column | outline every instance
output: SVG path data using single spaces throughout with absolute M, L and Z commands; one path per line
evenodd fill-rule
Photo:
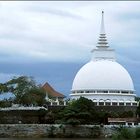
M 66 106 L 66 101 L 64 101 L 64 106 Z
M 57 101 L 57 105 L 59 106 L 59 101 Z
M 53 103 L 51 100 L 51 105 L 52 107 Z

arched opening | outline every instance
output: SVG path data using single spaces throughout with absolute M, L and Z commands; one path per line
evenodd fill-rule
M 131 100 L 127 100 L 129 101 L 126 101 L 126 106 L 131 106 Z
M 110 99 L 106 99 L 105 101 L 105 105 L 108 106 L 112 105 L 111 104 L 111 100 Z
M 116 99 L 112 99 L 112 104 L 113 106 L 117 106 L 118 104 L 118 100 Z
M 93 99 L 94 105 L 97 105 L 97 99 Z
M 124 106 L 124 100 L 122 98 L 119 102 L 119 106 Z
M 102 106 L 104 105 L 104 100 L 102 99 L 99 100 L 99 105 Z

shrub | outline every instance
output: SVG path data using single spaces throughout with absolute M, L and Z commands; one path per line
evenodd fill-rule
M 121 140 L 128 139 L 132 139 L 132 140 L 136 138 L 136 136 L 135 131 L 130 128 L 121 128 L 120 131 L 112 136 L 113 140 L 119 140 L 117 139 Z
M 121 133 L 122 138 L 128 139 L 132 139 L 135 138 L 135 133 L 132 129 L 126 128 L 122 128 Z
M 80 121 L 76 119 L 68 119 L 66 122 L 66 124 L 69 124 L 74 126 L 75 125 L 79 125 L 80 123 Z
M 55 137 L 54 132 L 55 128 L 52 124 L 52 126 L 50 126 L 50 128 L 48 132 L 48 137 L 53 137 L 51 138 Z
M 135 135 L 136 133 L 136 138 L 140 138 L 140 127 L 137 127 L 136 130 Z
M 91 137 L 94 138 L 99 138 L 101 135 L 101 131 L 100 127 L 96 126 L 95 126 L 91 128 Z
M 5 99 L 5 100 L 0 101 L 0 107 L 4 108 L 7 107 L 11 107 L 12 106 L 12 102 L 8 100 Z

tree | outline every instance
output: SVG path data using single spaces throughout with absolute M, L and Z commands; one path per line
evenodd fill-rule
M 138 97 L 135 97 L 135 101 L 139 101 L 138 102 L 140 101 L 140 97 L 136 96 Z
M 131 111 L 125 111 L 120 113 L 119 112 L 119 117 L 122 118 L 134 117 L 134 113 Z
M 6 87 L 7 85 L 8 91 L 12 92 L 15 96 L 16 98 L 16 102 L 19 103 L 20 103 L 20 101 L 23 95 L 27 93 L 32 89 L 37 87 L 35 83 L 35 82 L 32 77 L 22 76 L 18 77 L 17 78 L 15 77 L 11 80 L 5 83 Z
M 0 93 L 8 92 L 9 90 L 6 84 L 0 83 Z
M 5 83 L 0 83 L 0 92 L 3 93 L 11 92 L 12 93 L 16 96 L 15 97 L 14 103 L 26 105 L 34 105 L 41 106 L 45 103 L 45 99 L 46 95 L 44 90 L 40 87 L 42 86 L 36 85 L 35 79 L 34 81 L 33 77 L 21 76 L 19 77 L 15 77 L 7 82 Z
M 94 103 L 90 100 L 86 98 L 82 97 L 78 98 L 80 99 L 71 102 L 60 114 L 61 117 L 62 115 L 63 121 L 64 122 L 68 124 L 93 124 L 97 121 L 98 117 L 98 113 L 95 111 L 94 107 Z
M 27 106 L 31 105 L 42 106 L 44 104 L 45 104 L 46 101 L 45 100 L 46 95 L 44 91 L 44 90 L 39 87 L 35 87 L 37 88 L 33 88 L 31 89 L 27 92 L 21 97 L 20 104 L 27 105 Z
M 12 101 L 9 99 L 3 99 L 5 100 L 1 100 L 0 103 L 0 107 L 4 108 L 5 107 L 10 107 L 12 105 Z

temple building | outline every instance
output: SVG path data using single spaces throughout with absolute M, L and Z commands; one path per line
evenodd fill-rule
M 72 91 L 70 95 L 72 100 L 73 99 L 77 99 L 81 96 L 90 99 L 94 101 L 96 105 L 106 105 L 127 106 L 137 106 L 137 102 L 135 100 L 135 96 L 136 96 L 134 87 L 132 79 L 130 75 L 124 67 L 117 62 L 116 61 L 115 53 L 114 49 L 110 48 L 108 44 L 104 26 L 104 12 L 102 11 L 101 29 L 98 41 L 96 48 L 91 51 L 93 55 L 92 56 L 91 60 L 80 69 L 76 75 L 74 79 L 72 87 Z
M 63 100 L 64 103 L 62 104 L 66 104 L 64 101 L 65 97 L 66 96 L 61 93 L 55 90 L 50 84 L 46 82 L 42 87 L 42 88 L 45 92 L 46 94 L 46 98 L 45 99 L 51 103 L 52 106 L 54 102 L 55 103 L 57 104 L 55 105 L 60 105 L 60 101 L 61 103 Z

